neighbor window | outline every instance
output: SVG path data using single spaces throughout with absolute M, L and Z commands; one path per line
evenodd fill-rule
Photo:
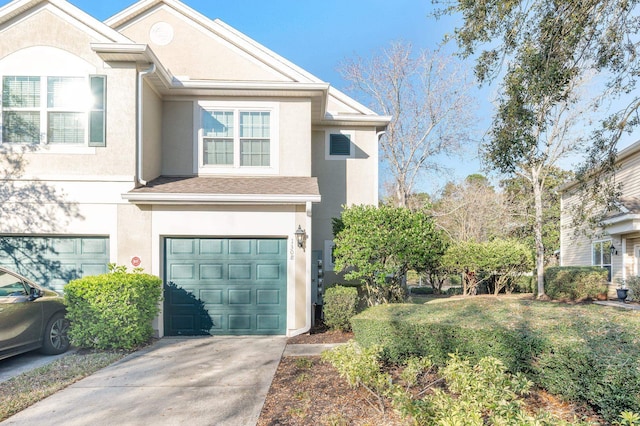
M 593 258 L 592 262 L 594 266 L 597 266 L 608 269 L 608 280 L 610 283 L 612 274 L 611 255 L 611 250 L 612 244 L 611 240 L 602 241 L 594 242 L 592 246 L 592 254 Z
M 106 76 L 77 77 L 57 76 L 3 76 L 2 81 L 2 143 L 87 144 L 91 146 L 105 146 L 105 96 Z
M 272 109 L 267 108 L 261 109 L 248 107 L 222 108 L 202 102 L 201 117 L 201 137 L 200 141 L 201 151 L 201 167 L 213 167 L 217 169 L 260 168 L 268 169 L 274 166 L 272 155 L 274 151 L 274 131 L 273 124 L 274 118 Z

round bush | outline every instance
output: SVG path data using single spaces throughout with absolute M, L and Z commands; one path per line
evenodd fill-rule
M 158 314 L 162 293 L 162 280 L 156 276 L 140 273 L 129 273 L 118 271 L 118 272 L 86 277 L 72 281 L 65 286 L 65 303 L 67 307 L 67 317 L 71 323 L 69 335 L 73 344 L 80 347 L 102 349 L 133 349 L 149 340 L 153 335 L 152 320 Z
M 324 297 L 324 323 L 332 329 L 347 331 L 351 329 L 350 319 L 357 314 L 358 296 L 358 292 L 356 288 L 352 287 L 346 287 L 337 285 L 326 290 Z

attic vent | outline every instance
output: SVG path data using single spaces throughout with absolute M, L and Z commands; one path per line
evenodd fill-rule
M 348 156 L 352 153 L 350 152 L 351 144 L 350 136 L 345 134 L 330 134 L 330 155 L 340 155 Z
M 168 23 L 164 22 L 157 22 L 151 27 L 149 36 L 151 41 L 156 44 L 160 46 L 164 46 L 169 44 L 173 39 L 174 35 L 174 31 L 172 26 Z

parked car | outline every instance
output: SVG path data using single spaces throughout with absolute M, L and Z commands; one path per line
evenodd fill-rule
M 0 267 L 0 359 L 37 349 L 46 354 L 59 354 L 68 351 L 70 344 L 67 332 L 70 324 L 65 317 L 65 307 L 62 297 L 54 291 L 43 288 L 30 280 L 12 271 Z

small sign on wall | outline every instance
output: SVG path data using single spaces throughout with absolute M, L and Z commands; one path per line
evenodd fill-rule
M 141 259 L 139 257 L 135 256 L 131 258 L 131 263 L 134 267 L 138 267 L 141 263 Z

